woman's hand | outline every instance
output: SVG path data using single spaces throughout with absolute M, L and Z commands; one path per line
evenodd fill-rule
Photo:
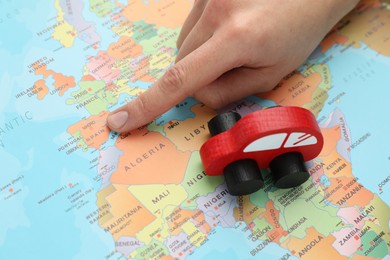
M 187 97 L 193 96 L 208 106 L 214 108 L 218 108 L 252 94 L 270 90 L 286 75 L 298 67 L 310 54 L 334 25 L 357 4 L 359 0 L 320 0 L 316 1 L 304 0 L 196 0 L 194 6 L 183 27 L 177 42 L 179 51 L 175 65 L 168 70 L 164 76 L 156 81 L 151 88 L 144 92 L 140 97 L 111 113 L 108 118 L 108 124 L 111 129 L 120 132 L 128 131 L 148 123 Z

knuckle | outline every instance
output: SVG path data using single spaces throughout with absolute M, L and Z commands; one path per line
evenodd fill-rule
M 227 101 L 225 96 L 223 96 L 217 91 L 214 93 L 202 93 L 202 95 L 196 98 L 199 100 L 208 107 L 215 110 L 220 108 L 224 106 L 224 104 L 225 106 Z
M 181 90 L 182 87 L 185 81 L 184 79 L 185 77 L 184 67 L 177 64 L 176 65 L 168 70 L 165 74 L 162 79 L 162 84 L 159 85 L 160 90 L 165 94 L 170 95 L 168 94 L 174 93 Z
M 245 34 L 245 28 L 241 22 L 233 22 L 229 29 L 230 35 L 229 33 L 230 38 L 231 38 L 235 39 L 240 38 L 241 35 Z
M 229 38 L 234 39 L 240 40 L 248 38 L 246 36 L 251 34 L 251 32 L 252 26 L 244 19 L 241 18 L 243 17 L 233 17 L 231 20 L 231 22 L 228 28 L 229 32 Z M 242 36 L 244 36 L 246 37 L 242 37 Z
M 210 11 L 217 14 L 218 13 L 222 10 L 226 10 L 226 5 L 225 1 L 215 0 L 209 0 L 208 3 L 208 7 Z
M 141 94 L 140 94 L 136 100 L 137 102 L 137 108 L 138 108 L 140 112 L 141 110 L 143 114 L 148 114 L 148 115 L 152 114 L 152 111 L 150 102 L 147 96 L 143 93 Z

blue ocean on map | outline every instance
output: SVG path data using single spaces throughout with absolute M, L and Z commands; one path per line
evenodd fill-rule
M 63 133 L 63 124 L 70 124 L 70 120 L 61 120 L 61 125 L 57 121 L 45 122 L 45 129 L 38 123 L 26 122 L 26 127 L 21 127 L 13 131 L 11 135 L 18 136 L 20 140 L 17 146 L 7 144 L 7 155 L 1 154 L 1 158 L 15 158 L 13 162 L 2 166 L 5 172 L 12 173 L 8 177 L 16 178 L 23 175 L 23 181 L 12 186 L 15 193 L 22 188 L 22 196 L 18 196 L 16 200 L 9 200 L 1 203 L 1 212 L 13 212 L 13 215 L 2 215 L 2 224 L 0 228 L 0 259 L 24 259 L 28 259 L 32 255 L 40 255 L 42 259 L 89 259 L 91 251 L 100 256 L 106 255 L 113 249 L 114 243 L 111 236 L 106 234 L 97 224 L 91 225 L 86 225 L 85 216 L 96 209 L 96 192 L 100 187 L 100 183 L 92 181 L 94 172 L 87 170 L 90 166 L 85 158 L 78 155 L 73 155 L 70 161 L 65 154 L 57 152 L 58 147 L 55 142 L 46 142 L 47 138 L 54 139 L 54 133 Z M 79 190 L 91 189 L 95 190 L 82 199 L 88 203 L 79 211 L 75 208 L 66 213 L 66 209 L 71 206 L 69 196 Z M 49 190 L 56 194 L 40 205 L 39 201 L 46 198 Z M 2 149 L 0 153 L 5 153 Z M 73 182 L 78 179 L 78 183 Z M 15 223 L 20 223 L 16 227 Z
M 379 194 L 378 184 L 382 181 L 384 177 L 390 175 L 390 160 L 388 152 L 390 145 L 390 138 L 382 138 L 389 135 L 390 131 L 390 121 L 388 120 L 390 108 L 389 96 L 390 76 L 390 58 L 379 54 L 373 50 L 362 44 L 359 48 L 349 48 L 341 53 L 345 47 L 340 45 L 335 45 L 326 53 L 326 57 L 334 56 L 327 64 L 330 70 L 333 84 L 332 89 L 328 90 L 329 97 L 325 106 L 317 118 L 328 117 L 335 109 L 339 109 L 344 116 L 347 125 L 350 130 L 351 141 L 352 145 L 351 154 L 352 169 L 354 176 L 358 177 L 360 182 L 369 190 L 380 195 L 384 201 L 389 201 L 390 197 L 390 190 L 386 189 L 383 193 Z M 359 142 L 366 134 L 371 141 L 363 142 Z M 336 97 L 334 103 L 330 101 Z
M 46 41 L 44 45 L 31 34 L 39 28 L 44 29 L 48 19 L 55 17 L 56 13 L 55 8 L 41 8 L 47 1 L 7 1 L 7 9 L 0 10 L 0 30 L 2 34 L 0 42 L 0 55 L 8 61 L 0 63 L 0 71 L 4 72 L 0 77 L 1 86 L 7 86 L 0 97 L 1 107 L 6 106 L 7 110 L 0 117 L 1 126 L 8 125 L 9 130 L 1 136 L 1 144 L 6 150 L 0 149 L 0 156 L 8 161 L 2 165 L 2 171 L 7 173 L 6 179 L 2 179 L 2 184 L 13 181 L 12 192 L 19 195 L 14 199 L 2 202 L 0 206 L 2 225 L 0 225 L 0 259 L 29 259 L 32 255 L 39 256 L 43 259 L 87 259 L 91 257 L 91 252 L 100 256 L 108 255 L 115 246 L 111 236 L 96 224 L 86 225 L 85 216 L 96 209 L 96 193 L 101 184 L 92 180 L 97 170 L 89 170 L 89 154 L 79 151 L 72 155 L 71 161 L 64 152 L 57 152 L 61 142 L 60 132 L 67 138 L 66 127 L 78 121 L 87 114 L 84 110 L 76 113 L 72 107 L 65 104 L 64 97 L 53 97 L 42 101 L 24 102 L 9 105 L 9 100 L 37 80 L 36 76 L 25 69 L 28 65 L 27 61 L 33 61 L 45 55 L 53 56 L 53 50 L 59 47 L 59 43 L 53 40 Z M 74 48 L 55 53 L 55 59 L 67 60 L 71 51 L 73 59 L 66 64 L 53 64 L 52 69 L 79 78 L 83 69 L 73 64 L 84 64 L 86 57 L 82 55 L 74 55 L 75 52 L 84 53 L 83 48 L 86 43 L 76 42 Z M 76 213 L 77 208 L 65 213 L 71 206 L 69 196 L 79 190 L 89 190 L 95 190 L 84 197 L 85 205 Z M 49 191 L 55 192 L 55 197 L 49 198 L 42 204 L 38 202 L 48 196 Z M 51 87 L 52 79 L 48 78 L 46 83 Z M 32 19 L 38 16 L 47 19 Z M 14 212 L 8 216 L 6 212 Z M 17 146 L 13 141 L 18 140 Z M 13 77 L 17 81 L 10 81 Z

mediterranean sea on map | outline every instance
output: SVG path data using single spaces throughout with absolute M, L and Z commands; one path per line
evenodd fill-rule
M 390 122 L 388 118 L 390 107 L 390 0 L 364 0 L 334 28 L 303 65 L 286 77 L 272 91 L 252 96 L 215 112 L 190 96 L 149 124 L 125 134 L 112 133 L 105 124 L 108 113 L 136 98 L 147 89 L 173 65 L 177 53 L 176 42 L 181 27 L 193 4 L 192 0 L 79 0 L 23 1 L 0 0 L 0 252 L 0 259 L 10 260 L 29 259 L 167 259 L 390 259 Z M 229 195 L 222 177 L 209 177 L 204 173 L 199 154 L 200 145 L 209 138 L 207 122 L 219 112 L 235 111 L 243 115 L 275 105 L 305 107 L 313 112 L 324 136 L 325 145 L 318 157 L 306 164 L 311 178 L 299 187 L 287 190 L 276 190 L 268 170 L 262 172 L 266 187 L 250 195 L 236 197 Z

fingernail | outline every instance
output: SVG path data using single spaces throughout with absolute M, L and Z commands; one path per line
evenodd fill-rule
M 115 129 L 119 129 L 124 126 L 124 125 L 127 121 L 128 117 L 128 113 L 125 111 L 120 111 L 118 112 L 108 116 L 107 120 L 109 127 Z

